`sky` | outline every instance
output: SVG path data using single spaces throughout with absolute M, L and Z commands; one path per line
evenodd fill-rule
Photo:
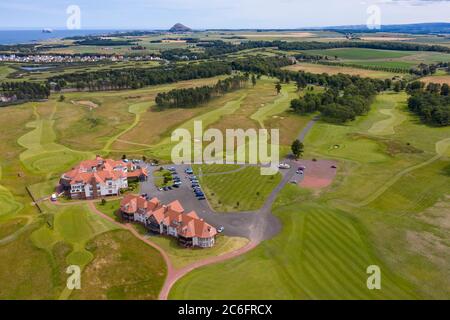
M 375 5 L 379 8 L 381 25 L 429 22 L 450 22 L 450 0 L 94 0 L 0 0 L 0 29 L 27 29 L 42 28 L 65 29 L 70 15 L 66 12 L 70 4 L 80 7 L 80 25 L 82 29 L 168 29 L 178 21 L 194 29 L 232 28 L 295 28 L 365 24 L 369 18 L 368 9 Z

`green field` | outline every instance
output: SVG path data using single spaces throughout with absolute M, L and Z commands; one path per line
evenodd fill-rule
M 401 58 L 416 54 L 413 52 L 402 51 L 386 50 L 368 49 L 360 48 L 342 48 L 338 49 L 316 50 L 307 50 L 304 52 L 311 54 L 322 55 L 326 55 L 332 57 L 337 57 L 341 59 L 352 60 L 362 60 L 385 59 Z
M 248 211 L 260 209 L 263 205 L 265 201 L 272 191 L 281 181 L 281 175 L 279 174 L 272 176 L 265 176 L 261 175 L 259 167 L 246 167 L 243 170 L 231 173 L 222 172 L 221 174 L 211 175 L 201 175 L 199 178 L 202 186 L 213 209 L 220 212 L 239 211 Z M 218 166 L 226 167 L 226 165 L 211 165 Z

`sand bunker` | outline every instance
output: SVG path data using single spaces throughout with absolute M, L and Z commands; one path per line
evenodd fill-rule
M 91 110 L 99 107 L 98 105 L 91 101 L 85 100 L 81 100 L 83 101 L 72 101 L 71 100 L 72 104 L 77 105 L 85 106 L 89 108 Z

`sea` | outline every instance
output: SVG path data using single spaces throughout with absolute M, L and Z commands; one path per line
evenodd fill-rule
M 46 33 L 41 30 L 0 30 L 0 45 L 23 44 L 27 44 L 36 42 L 40 42 L 45 40 L 60 39 L 68 37 L 79 36 L 98 35 L 109 34 L 119 32 L 128 31 L 126 30 L 54 30 L 50 33 Z

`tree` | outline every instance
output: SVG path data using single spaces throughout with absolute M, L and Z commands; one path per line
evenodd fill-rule
M 126 160 L 127 159 L 127 155 L 123 154 L 122 159 L 122 160 Z
M 60 95 L 59 100 L 61 102 L 65 101 L 65 96 L 64 95 Z
M 276 90 L 278 95 L 281 93 L 282 87 L 280 82 L 278 82 L 275 87 Z
M 304 151 L 304 144 L 298 139 L 294 141 L 291 147 L 293 154 L 296 158 L 297 159 L 301 157 Z
M 449 85 L 445 83 L 445 84 L 442 85 L 440 94 L 443 96 L 448 96 L 449 94 Z
M 251 77 L 252 83 L 252 85 L 255 86 L 257 82 L 257 80 L 255 74 L 252 74 L 252 79 Z

